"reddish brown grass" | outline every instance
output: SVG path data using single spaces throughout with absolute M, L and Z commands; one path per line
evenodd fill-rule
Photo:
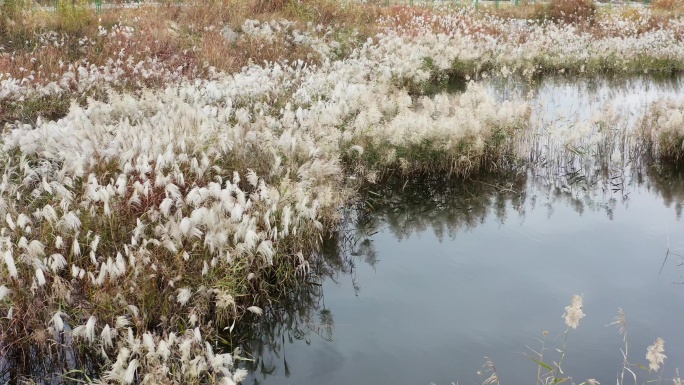
M 655 9 L 668 11 L 672 11 L 683 7 L 681 3 L 681 1 L 675 0 L 655 0 L 651 3 L 651 7 Z
M 545 11 L 545 17 L 558 22 L 578 24 L 589 23 L 593 20 L 596 12 L 596 6 L 593 0 L 552 0 Z

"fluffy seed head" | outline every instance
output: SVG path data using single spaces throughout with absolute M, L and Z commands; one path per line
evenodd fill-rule
M 649 369 L 655 371 L 659 369 L 661 364 L 663 364 L 666 357 L 663 353 L 664 351 L 664 340 L 661 338 L 657 338 L 654 344 L 648 347 L 646 357 L 649 362 Z
M 564 316 L 565 322 L 568 328 L 576 329 L 580 321 L 585 315 L 582 310 L 582 296 L 578 295 L 573 295 L 570 305 L 565 308 L 565 312 Z

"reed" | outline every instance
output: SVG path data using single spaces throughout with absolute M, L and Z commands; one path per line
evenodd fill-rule
M 639 129 L 639 134 L 645 149 L 652 157 L 666 164 L 672 164 L 676 165 L 680 164 L 684 154 L 682 144 L 684 141 L 684 134 L 682 130 L 684 107 L 684 101 L 663 98 L 655 102 L 651 105 L 648 113 L 644 115 L 640 122 Z
M 562 363 L 565 355 L 570 329 L 577 329 L 580 320 L 585 316 L 582 306 L 582 297 L 574 294 L 570 305 L 566 307 L 563 317 L 567 328 L 563 334 L 563 344 L 561 348 L 547 347 L 546 338 L 549 333 L 545 331 L 541 343 L 541 348 L 537 351 L 530 348 L 533 354 L 527 354 L 527 357 L 537 365 L 537 384 L 556 384 L 566 382 L 575 384 L 575 380 L 570 374 L 563 372 Z M 663 376 L 663 365 L 666 358 L 664 354 L 664 342 L 662 338 L 657 338 L 653 344 L 647 347 L 645 356 L 648 367 L 641 364 L 636 364 L 629 361 L 629 345 L 627 335 L 627 321 L 623 309 L 618 309 L 618 314 L 609 326 L 617 326 L 619 334 L 623 337 L 624 346 L 620 348 L 624 359 L 620 371 L 617 376 L 616 383 L 620 385 L 628 383 L 647 383 L 654 382 L 661 383 L 666 380 Z M 579 385 L 591 385 L 600 384 L 595 379 L 586 379 Z M 678 377 L 670 380 L 676 384 L 681 381 Z M 493 367 L 493 363 L 488 359 L 486 366 Z M 491 377 L 482 384 L 492 383 Z M 547 357 L 555 353 L 554 357 Z M 495 377 L 497 384 L 499 377 Z

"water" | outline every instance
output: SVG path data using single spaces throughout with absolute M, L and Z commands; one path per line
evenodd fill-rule
M 245 346 L 254 356 L 249 383 L 274 384 L 418 384 L 483 383 L 478 373 L 488 356 L 493 361 L 502 382 L 513 384 L 535 383 L 537 365 L 525 356 L 540 350 L 544 330 L 547 348 L 563 347 L 565 326 L 562 315 L 573 294 L 583 294 L 585 316 L 577 330 L 569 330 L 563 368 L 576 384 L 593 377 L 604 384 L 614 383 L 621 368 L 623 342 L 615 326 L 609 326 L 621 307 L 626 313 L 630 363 L 647 365 L 645 348 L 661 336 L 665 341 L 665 378 L 673 378 L 677 367 L 684 369 L 684 337 L 680 321 L 684 315 L 684 225 L 680 219 L 684 197 L 684 179 L 679 172 L 657 168 L 630 157 L 630 140 L 591 139 L 597 130 L 587 130 L 585 136 L 571 139 L 588 150 L 580 155 L 568 145 L 573 125 L 587 121 L 612 103 L 618 127 L 627 128 L 649 101 L 663 95 L 679 96 L 681 82 L 640 79 L 619 82 L 601 81 L 564 82 L 551 79 L 533 88 L 508 82 L 492 84 L 489 90 L 499 98 L 528 95 L 536 106 L 537 135 L 528 148 L 530 163 L 514 173 L 465 181 L 420 180 L 405 186 L 382 185 L 366 197 L 373 205 L 350 211 L 351 229 L 333 243 L 328 260 L 322 260 L 321 284 L 292 297 L 297 309 L 285 307 L 271 309 L 278 315 L 259 325 L 261 338 Z M 558 361 L 558 354 L 549 348 L 544 361 Z M 632 366 L 643 383 L 647 380 L 647 372 Z

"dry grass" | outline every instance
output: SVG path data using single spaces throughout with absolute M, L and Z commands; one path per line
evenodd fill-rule
M 662 11 L 677 11 L 679 12 L 684 11 L 684 5 L 681 1 L 675 0 L 653 0 L 650 6 L 654 9 Z
M 218 1 L 203 1 L 182 7 L 171 4 L 152 8 L 109 10 L 100 14 L 85 8 L 59 8 L 59 12 L 21 12 L 12 7 L 12 12 L 0 12 L 0 35 L 4 51 L 12 55 L 0 55 L 0 72 L 21 78 L 20 68 L 36 67 L 26 64 L 47 57 L 51 63 L 73 63 L 80 60 L 99 65 L 117 56 L 123 47 L 139 61 L 151 56 L 169 62 L 169 68 L 179 64 L 203 66 L 203 61 L 226 70 L 239 69 L 249 58 L 255 63 L 300 60 L 311 61 L 310 51 L 294 49 L 281 40 L 267 43 L 259 40 L 243 41 L 233 45 L 218 33 L 226 26 L 237 31 L 246 19 L 254 19 L 263 21 L 286 19 L 296 21 L 301 29 L 308 23 L 325 26 L 334 25 L 340 29 L 358 28 L 361 39 L 376 33 L 376 20 L 383 12 L 380 8 L 370 5 L 345 5 L 329 0 L 312 0 L 295 2 L 287 0 L 254 0 L 247 2 L 232 0 Z M 102 26 L 109 27 L 116 24 L 133 27 L 136 32 L 131 38 L 118 40 L 113 44 L 105 44 L 105 40 L 98 32 L 98 18 Z M 48 47 L 40 40 L 40 36 L 53 30 L 60 39 L 59 48 Z M 43 64 L 42 71 L 46 73 L 59 73 L 59 69 Z M 79 42 L 86 37 L 96 43 L 84 48 Z M 218 65 L 225 62 L 238 64 Z
M 497 8 L 490 6 L 482 8 L 485 13 L 494 15 L 505 18 L 509 18 L 533 20 L 551 20 L 555 22 L 578 24 L 585 24 L 592 21 L 596 13 L 597 9 L 594 0 L 552 0 L 548 2 L 541 2 L 526 0 L 521 0 L 517 6 L 508 4 L 503 5 Z
M 596 6 L 593 0 L 552 0 L 544 11 L 545 18 L 558 22 L 578 24 L 589 23 L 593 20 L 596 12 Z
M 117 90 L 130 90 L 161 86 L 169 80 L 154 74 L 173 72 L 188 78 L 209 76 L 214 70 L 232 73 L 249 64 L 278 63 L 299 61 L 309 64 L 320 63 L 321 57 L 307 44 L 296 44 L 284 34 L 268 39 L 240 34 L 244 20 L 253 19 L 260 21 L 281 20 L 295 21 L 287 33 L 295 29 L 306 30 L 308 25 L 321 25 L 320 34 L 330 30 L 335 32 L 328 38 L 343 42 L 339 50 L 341 55 L 346 55 L 359 43 L 378 32 L 377 19 L 389 10 L 371 5 L 348 5 L 330 0 L 276 1 L 252 0 L 247 2 L 234 0 L 198 1 L 186 6 L 169 3 L 158 7 L 124 8 L 111 9 L 98 14 L 95 10 L 82 6 L 71 7 L 71 2 L 59 4 L 56 12 L 27 9 L 25 5 L 8 2 L 0 9 L 0 73 L 15 79 L 25 79 L 33 84 L 44 86 L 51 82 L 58 82 L 64 75 L 75 68 L 110 67 L 112 62 L 118 62 L 119 81 L 114 85 Z M 0 124 L 17 120 L 29 122 L 35 121 L 38 115 L 53 118 L 61 117 L 66 110 L 60 103 L 37 98 L 31 107 L 6 105 L 0 108 Z M 143 68 L 163 67 L 167 71 L 148 71 L 151 76 L 141 76 L 141 64 Z M 222 32 L 229 28 L 239 34 L 239 39 L 227 39 Z M 107 35 L 102 35 L 100 27 L 108 31 Z M 135 32 L 127 34 L 129 26 Z M 82 98 L 88 95 L 75 95 Z
M 489 7 L 484 8 L 485 12 L 501 17 L 508 18 L 522 19 L 533 20 L 538 18 L 542 15 L 545 8 L 545 4 L 526 0 L 521 0 L 518 6 L 500 6 L 499 8 Z

